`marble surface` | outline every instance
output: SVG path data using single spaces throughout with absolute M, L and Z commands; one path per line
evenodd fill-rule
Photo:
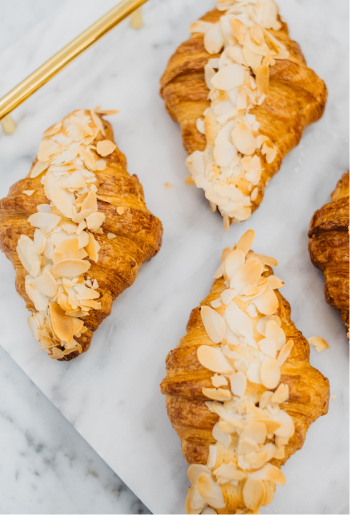
M 338 179 L 348 166 L 347 152 L 348 138 L 347 1 L 338 0 L 336 10 L 325 0 L 280 0 L 281 12 L 289 22 L 291 34 L 300 44 L 309 64 L 327 83 L 330 94 L 326 112 L 321 121 L 306 130 L 301 144 L 286 157 L 279 173 L 268 186 L 263 204 L 249 220 L 224 232 L 221 218 L 211 214 L 200 191 L 183 183 L 187 173 L 179 129 L 168 117 L 158 93 L 158 81 L 169 57 L 178 44 L 187 38 L 188 24 L 213 5 L 213 0 L 152 0 L 144 9 L 145 26 L 138 32 L 131 31 L 127 22 L 114 30 L 18 108 L 14 114 L 19 127 L 13 138 L 0 137 L 0 196 L 5 195 L 12 183 L 26 175 L 38 148 L 41 132 L 75 108 L 102 105 L 106 108 L 120 108 L 122 113 L 111 119 L 118 144 L 128 157 L 129 173 L 137 173 L 144 187 L 148 207 L 164 223 L 164 243 L 159 255 L 143 266 L 134 285 L 115 301 L 112 315 L 99 328 L 88 353 L 69 363 L 53 362 L 39 351 L 26 326 L 26 310 L 13 285 L 14 274 L 10 263 L 0 255 L 0 305 L 1 345 L 104 460 L 154 513 L 182 513 L 187 489 L 186 466 L 181 454 L 180 443 L 166 416 L 165 404 L 158 386 L 164 375 L 164 358 L 183 335 L 190 311 L 207 293 L 223 247 L 233 244 L 250 227 L 257 231 L 254 250 L 277 257 L 279 264 L 275 273 L 287 283 L 283 293 L 292 306 L 292 319 L 305 336 L 320 335 L 328 341 L 331 349 L 319 354 L 311 350 L 311 362 L 331 380 L 331 392 L 337 396 L 330 404 L 329 414 L 316 422 L 310 429 L 303 449 L 287 462 L 284 470 L 288 483 L 277 491 L 273 503 L 262 511 L 266 513 L 348 513 L 348 348 L 344 328 L 338 316 L 323 300 L 323 275 L 311 265 L 307 251 L 307 230 L 312 213 L 327 201 Z M 0 54 L 0 67 L 8 72 L 0 76 L 0 95 L 6 92 L 84 28 L 114 5 L 114 1 L 70 0 L 61 4 L 50 17 L 37 25 L 19 41 Z M 51 426 L 43 424 L 40 430 L 46 435 Z M 164 182 L 174 184 L 172 189 L 164 189 Z

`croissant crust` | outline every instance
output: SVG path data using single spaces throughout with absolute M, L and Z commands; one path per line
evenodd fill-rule
M 101 247 L 98 262 L 90 261 L 91 267 L 84 277 L 97 280 L 99 286 L 97 291 L 100 295 L 101 309 L 91 309 L 84 320 L 87 331 L 76 339 L 83 353 L 89 349 L 93 334 L 100 324 L 111 312 L 113 300 L 133 283 L 142 264 L 156 255 L 160 249 L 163 231 L 161 222 L 146 208 L 143 189 L 136 175 L 130 176 L 127 170 L 126 156 L 117 148 L 105 158 L 107 166 L 103 171 L 97 171 L 98 195 L 106 200 L 98 199 L 98 211 L 105 215 L 105 220 L 102 226 L 103 234 L 95 234 L 95 238 Z M 10 189 L 8 196 L 0 201 L 0 248 L 12 263 L 16 273 L 15 280 L 16 290 L 25 301 L 29 311 L 36 313 L 35 306 L 25 291 L 25 278 L 28 274 L 21 262 L 16 250 L 17 244 L 21 234 L 33 238 L 34 229 L 28 221 L 28 217 L 37 212 L 37 205 L 49 203 L 41 182 L 42 174 L 32 179 L 29 172 L 27 177 L 15 183 Z M 95 141 L 106 139 L 113 141 L 113 131 L 109 122 L 101 118 L 105 131 L 105 137 L 99 132 Z M 79 355 L 78 350 L 64 356 L 61 360 L 71 360 Z M 31 197 L 24 194 L 28 190 L 35 190 Z M 112 239 L 107 238 L 107 234 L 116 236 Z M 36 158 L 31 169 L 31 171 L 39 159 Z

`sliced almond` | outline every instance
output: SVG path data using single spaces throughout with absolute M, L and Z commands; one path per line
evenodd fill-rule
M 198 359 L 202 366 L 214 372 L 225 374 L 229 374 L 233 372 L 233 370 L 231 366 L 223 354 L 220 348 L 205 345 L 201 345 L 197 350 L 197 355 Z
M 273 394 L 271 400 L 271 402 L 280 404 L 287 401 L 289 397 L 289 388 L 288 384 L 285 384 L 281 383 Z
M 258 262 L 254 261 L 249 261 L 242 266 L 235 274 L 231 279 L 230 284 L 230 288 L 233 288 L 239 292 L 241 292 L 246 286 L 255 284 L 260 277 L 264 269 L 264 265 Z
M 69 258 L 70 259 L 65 259 L 55 264 L 52 270 L 53 275 L 59 277 L 65 277 L 72 278 L 77 277 L 84 274 L 90 269 L 91 265 L 88 261 L 84 260 L 77 259 L 73 259 Z
M 281 350 L 283 346 L 286 342 L 286 337 L 284 332 L 282 328 L 278 327 L 277 323 L 273 320 L 269 320 L 266 325 L 265 330 L 265 334 L 267 338 L 272 339 L 275 341 L 277 350 Z
M 211 506 L 217 509 L 221 509 L 225 507 L 225 503 L 223 495 L 221 488 L 214 480 L 210 474 L 202 473 L 198 479 L 197 485 L 198 491 L 202 498 Z
M 257 326 L 256 328 L 259 333 L 265 336 L 265 332 L 267 323 L 271 320 L 275 321 L 278 327 L 281 327 L 281 320 L 278 316 L 274 315 L 270 315 L 260 318 L 260 319 L 257 324 Z
M 278 307 L 278 299 L 274 291 L 267 287 L 262 294 L 252 300 L 255 305 L 261 314 L 267 315 L 271 315 L 275 313 Z
M 238 249 L 230 252 L 230 253 L 226 258 L 224 262 L 224 270 L 227 277 L 230 280 L 239 269 L 244 265 L 245 259 L 245 255 L 243 251 L 239 249 Z
M 328 345 L 327 343 L 323 338 L 314 336 L 314 337 L 307 338 L 310 345 L 314 346 L 317 351 L 320 352 L 330 347 Z
M 50 213 L 42 212 L 38 212 L 33 214 L 28 218 L 28 222 L 33 226 L 39 228 L 45 228 L 50 227 L 51 231 L 54 227 L 56 227 L 59 222 L 61 219 L 61 217 L 57 215 Z
M 225 330 L 226 330 L 224 321 L 221 315 L 211 308 L 207 306 L 201 306 L 201 316 L 203 324 L 208 335 L 211 340 L 215 343 L 220 343 L 223 339 L 225 335 Z
M 222 48 L 224 44 L 224 38 L 220 27 L 220 23 L 215 23 L 217 24 L 212 24 L 210 28 L 205 32 L 204 41 L 204 46 L 206 50 L 209 54 L 218 54 Z
M 232 140 L 234 144 L 238 151 L 246 155 L 252 155 L 255 151 L 255 140 L 253 135 L 246 125 L 242 123 L 238 123 L 236 127 L 232 132 Z
M 246 34 L 248 29 L 247 28 L 238 18 L 234 18 L 230 20 L 230 22 L 231 28 L 234 35 L 236 39 L 237 39 L 239 43 L 243 44 L 245 37 Z
M 264 338 L 258 342 L 258 344 L 260 349 L 264 354 L 273 358 L 276 358 L 276 354 L 277 352 L 275 340 L 271 338 Z
M 243 84 L 245 77 L 244 69 L 242 65 L 238 64 L 233 64 L 225 67 L 215 74 L 211 80 L 211 84 L 216 88 L 220 90 L 230 90 Z
M 265 497 L 265 488 L 264 483 L 260 479 L 254 478 L 250 476 L 245 483 L 243 489 L 243 497 L 245 505 L 251 510 L 255 511 L 259 509 L 263 502 Z
M 273 275 L 270 275 L 267 279 L 268 284 L 271 289 L 278 289 L 283 287 L 284 286 L 284 282 L 280 279 Z
M 289 356 L 291 351 L 294 344 L 294 342 L 293 340 L 289 340 L 283 347 L 279 353 L 277 360 L 277 362 L 280 368 L 282 366 Z
M 234 463 L 225 463 L 213 471 L 214 476 L 225 478 L 231 480 L 236 480 L 240 481 L 240 480 L 245 478 L 246 474 L 242 471 L 238 470 Z
M 97 200 L 96 194 L 95 192 L 90 190 L 88 194 L 82 203 L 81 210 L 90 210 L 91 213 L 94 213 L 98 211 Z
M 223 402 L 231 400 L 231 394 L 228 390 L 220 388 L 216 389 L 217 388 L 204 388 L 203 386 L 202 391 L 203 395 L 204 395 L 210 399 Z
M 204 473 L 210 474 L 210 471 L 207 466 L 200 464 L 191 464 L 187 472 L 188 477 L 192 485 L 197 485 L 198 480 L 200 475 Z
M 241 372 L 236 373 L 229 376 L 231 389 L 233 395 L 240 397 L 242 397 L 245 393 L 247 385 L 247 379 L 246 375 Z
M 211 377 L 212 382 L 213 386 L 217 388 L 221 386 L 226 386 L 228 383 L 227 379 L 223 376 L 216 374 L 215 375 Z
M 50 136 L 56 134 L 61 130 L 63 121 L 60 121 L 53 125 L 49 128 L 42 134 L 45 136 Z
M 125 211 L 125 208 L 121 206 L 118 206 L 116 210 L 118 211 L 116 212 L 120 215 L 123 215 Z
M 67 239 L 61 242 L 60 244 L 56 246 L 55 251 L 56 252 L 62 252 L 65 256 L 65 258 L 71 258 L 75 259 L 78 258 L 79 248 L 79 242 L 78 238 L 70 238 L 72 239 Z
M 262 260 L 264 264 L 272 267 L 273 266 L 277 266 L 278 264 L 277 260 L 271 257 L 263 255 L 259 255 L 259 256 Z
M 95 231 L 104 223 L 105 219 L 105 214 L 100 212 L 96 212 L 88 215 L 86 218 L 88 229 Z
M 250 478 L 258 479 L 267 481 L 271 481 L 277 484 L 281 485 L 285 485 L 285 477 L 281 470 L 277 467 L 269 463 L 260 470 L 255 471 L 250 474 Z
M 46 270 L 45 270 L 41 276 L 34 280 L 34 283 L 38 290 L 46 296 L 50 298 L 52 298 L 56 296 L 58 286 L 56 281 L 52 275 L 51 274 L 51 273 Z
M 267 434 L 266 425 L 263 423 L 252 420 L 248 422 L 240 436 L 241 438 L 245 438 L 245 437 L 249 438 L 253 440 L 258 444 L 262 444 L 265 442 Z
M 207 505 L 206 501 L 201 497 L 199 493 L 196 485 L 193 486 L 189 488 L 186 500 L 185 507 L 187 513 L 201 513 L 202 511 Z
M 259 95 L 263 95 L 267 94 L 269 82 L 269 70 L 268 66 L 264 65 L 261 65 L 257 67 L 256 72 L 256 82 L 258 90 Z
M 256 233 L 254 230 L 250 229 L 244 233 L 238 242 L 236 246 L 236 249 L 242 250 L 246 256 L 250 249 L 253 242 L 255 238 Z
M 90 232 L 89 234 L 89 242 L 85 249 L 90 259 L 96 262 L 98 261 L 98 251 L 100 247 L 99 245 L 96 241 L 94 237 Z
M 277 360 L 269 356 L 265 356 L 261 364 L 260 371 L 260 378 L 263 385 L 268 389 L 272 389 L 276 388 L 280 380 L 281 375 L 279 366 Z
M 74 323 L 72 317 L 66 316 L 62 309 L 57 303 L 53 303 L 50 308 L 50 317 L 53 329 L 56 335 L 60 341 L 64 341 L 68 343 L 71 343 L 74 334 L 73 329 Z
M 221 299 L 224 304 L 227 305 L 238 295 L 238 291 L 234 289 L 225 289 L 221 294 Z
M 102 140 L 97 143 L 97 152 L 100 156 L 104 157 L 111 154 L 116 148 L 116 144 L 113 142 L 109 140 Z

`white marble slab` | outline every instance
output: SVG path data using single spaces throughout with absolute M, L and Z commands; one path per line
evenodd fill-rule
M 330 349 L 320 354 L 311 353 L 312 363 L 331 379 L 331 391 L 338 396 L 331 403 L 329 414 L 312 426 L 303 449 L 288 462 L 285 468 L 287 485 L 279 489 L 265 513 L 346 513 L 348 498 L 348 348 L 344 329 L 338 316 L 323 300 L 323 276 L 310 263 L 307 250 L 307 229 L 313 212 L 327 201 L 339 177 L 347 168 L 347 91 L 346 0 L 338 0 L 336 12 L 325 0 L 313 1 L 280 0 L 281 11 L 289 23 L 291 34 L 300 44 L 310 65 L 326 82 L 329 89 L 329 100 L 323 120 L 306 130 L 301 144 L 285 159 L 281 170 L 268 187 L 262 207 L 246 222 L 223 233 L 221 218 L 210 213 L 200 191 L 184 185 L 186 170 L 179 129 L 168 117 L 158 93 L 158 81 L 172 52 L 187 36 L 188 24 L 213 5 L 213 0 L 153 0 L 145 7 L 145 27 L 136 33 L 125 23 L 110 33 L 14 112 L 19 128 L 12 138 L 0 138 L 0 196 L 6 195 L 10 185 L 26 174 L 37 151 L 41 132 L 74 108 L 101 105 L 122 110 L 113 120 L 116 140 L 127 156 L 130 173 L 137 173 L 144 186 L 148 206 L 164 223 L 164 242 L 159 256 L 143 266 L 134 285 L 116 300 L 112 314 L 98 330 L 89 353 L 70 363 L 53 362 L 40 353 L 26 326 L 26 309 L 14 290 L 12 265 L 0 256 L 0 304 L 1 344 L 98 453 L 154 513 L 183 513 L 187 486 L 186 469 L 178 438 L 167 419 L 165 405 L 158 386 L 164 375 L 164 359 L 184 333 L 190 311 L 207 294 L 222 248 L 233 244 L 249 227 L 258 231 L 254 249 L 278 258 L 277 274 L 286 282 L 284 294 L 291 304 L 293 320 L 306 337 L 320 334 L 330 343 Z M 0 56 L 0 67 L 9 73 L 0 77 L 1 95 L 115 3 L 108 0 L 100 2 L 70 0 L 57 10 L 54 16 Z M 174 184 L 173 189 L 164 189 L 165 181 Z

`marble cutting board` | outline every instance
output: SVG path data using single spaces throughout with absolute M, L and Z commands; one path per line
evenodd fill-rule
M 96 332 L 89 352 L 70 363 L 51 361 L 38 347 L 27 328 L 25 303 L 15 293 L 13 265 L 0 254 L 0 343 L 99 454 L 154 513 L 183 513 L 188 482 L 186 476 L 187 465 L 182 457 L 180 443 L 167 418 L 164 399 L 159 392 L 159 384 L 165 374 L 164 359 L 184 334 L 189 313 L 207 294 L 223 247 L 232 245 L 249 227 L 256 230 L 255 251 L 274 256 L 280 262 L 275 273 L 287 283 L 282 293 L 292 305 L 292 319 L 305 336 L 322 335 L 328 342 L 331 349 L 318 354 L 311 348 L 311 363 L 330 379 L 332 393 L 338 397 L 330 402 L 329 414 L 316 422 L 310 429 L 303 449 L 290 459 L 284 469 L 287 480 L 286 486 L 278 488 L 273 503 L 262 513 L 347 513 L 348 491 L 348 347 L 344 328 L 338 315 L 324 302 L 322 274 L 311 265 L 307 250 L 307 230 L 313 212 L 328 201 L 338 179 L 347 168 L 348 124 L 348 89 L 346 23 L 347 1 L 339 0 L 330 22 L 328 4 L 325 0 L 317 2 L 317 16 L 310 8 L 316 2 L 280 0 L 281 13 L 288 21 L 292 37 L 299 42 L 309 64 L 325 81 L 329 90 L 329 99 L 323 120 L 305 130 L 301 144 L 285 158 L 281 170 L 268 186 L 263 204 L 249 220 L 224 232 L 221 218 L 210 212 L 201 191 L 184 183 L 187 172 L 179 128 L 170 120 L 158 95 L 158 83 L 168 59 L 179 43 L 188 38 L 188 25 L 215 4 L 213 0 L 151 0 L 144 8 L 145 26 L 138 32 L 131 30 L 127 22 L 116 28 L 16 110 L 17 131 L 13 137 L 0 136 L 0 197 L 5 196 L 11 184 L 26 175 L 35 156 L 44 130 L 76 108 L 92 108 L 99 104 L 106 108 L 122 110 L 118 116 L 111 118 L 117 143 L 128 159 L 128 171 L 138 175 L 144 187 L 147 206 L 164 224 L 163 246 L 158 256 L 143 266 L 135 283 L 115 301 L 112 314 Z M 71 0 L 64 2 L 51 18 L 38 25 L 18 43 L 0 55 L 0 69 L 7 72 L 0 75 L 0 96 L 114 5 L 115 1 Z M 174 188 L 164 189 L 164 182 L 170 182 Z

